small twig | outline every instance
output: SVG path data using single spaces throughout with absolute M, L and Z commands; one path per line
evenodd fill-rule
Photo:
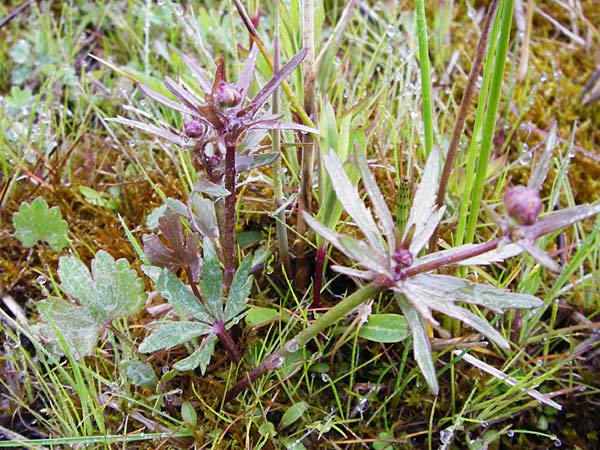
M 0 21 L 0 29 L 3 27 L 25 10 L 31 5 L 32 1 L 28 0 L 23 3 L 16 8 L 7 15 L 1 20 Z

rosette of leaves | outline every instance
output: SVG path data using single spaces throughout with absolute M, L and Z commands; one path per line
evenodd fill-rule
M 403 235 L 398 234 L 393 218 L 363 156 L 357 155 L 358 165 L 367 194 L 378 219 L 377 223 L 347 175 L 342 164 L 333 151 L 323 156 L 324 165 L 332 181 L 332 185 L 346 212 L 361 231 L 365 239 L 359 239 L 334 231 L 307 214 L 304 215 L 307 222 L 316 232 L 331 243 L 359 267 L 333 266 L 334 270 L 392 292 L 411 329 L 415 359 L 421 369 L 432 392 L 437 393 L 438 388 L 427 325 L 440 325 L 433 315 L 434 311 L 461 321 L 503 348 L 510 348 L 505 337 L 483 317 L 457 304 L 479 305 L 499 314 L 508 309 L 517 308 L 535 308 L 543 305 L 542 301 L 533 296 L 504 290 L 454 277 L 431 273 L 435 269 L 452 264 L 468 265 L 485 264 L 502 260 L 533 248 L 533 243 L 538 237 L 600 212 L 600 205 L 586 205 L 548 215 L 540 220 L 521 222 L 514 221 L 504 236 L 482 244 L 470 244 L 422 256 L 420 254 L 443 216 L 444 208 L 436 207 L 435 200 L 439 177 L 439 152 L 434 148 L 428 159 L 410 211 L 409 218 Z M 541 249 L 537 249 L 534 254 L 538 260 Z
M 192 370 L 199 367 L 203 375 L 212 356 L 218 338 L 230 352 L 237 352 L 236 348 L 227 331 L 241 320 L 244 314 L 250 292 L 252 280 L 250 273 L 252 257 L 246 257 L 236 271 L 225 302 L 224 297 L 225 288 L 222 271 L 212 243 L 208 238 L 203 240 L 204 257 L 200 282 L 200 290 L 195 294 L 170 270 L 164 267 L 155 279 L 155 288 L 172 305 L 179 316 L 179 320 L 160 320 L 150 324 L 151 332 L 138 347 L 141 353 L 149 353 L 189 343 L 196 347 L 188 357 L 176 363 L 173 367 L 178 370 Z M 202 338 L 198 345 L 197 338 Z

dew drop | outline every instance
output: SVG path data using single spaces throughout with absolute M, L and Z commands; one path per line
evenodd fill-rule
M 483 428 L 487 428 L 489 425 L 490 424 L 486 421 L 482 421 L 481 424 L 481 425 Z
M 297 339 L 291 339 L 285 346 L 285 348 L 287 352 L 292 353 L 296 352 L 298 350 L 299 346 L 296 340 Z
M 330 377 L 329 374 L 325 373 L 322 373 L 321 376 L 321 380 L 325 383 L 329 382 L 330 381 Z
M 507 437 L 512 438 L 514 437 L 515 433 L 513 430 L 508 430 L 507 433 Z

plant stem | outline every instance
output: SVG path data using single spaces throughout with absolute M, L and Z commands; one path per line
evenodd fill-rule
M 468 77 L 451 138 L 448 148 L 438 190 L 436 202 L 438 206 L 443 205 L 451 172 L 453 168 L 458 146 L 467 114 L 476 85 L 477 78 L 479 74 L 489 37 L 493 17 L 495 16 L 498 5 L 498 0 L 493 0 L 488 9 L 471 68 Z M 429 247 L 430 251 L 435 251 L 437 247 L 437 243 L 438 227 L 430 239 Z
M 218 338 L 223 345 L 236 363 L 240 361 L 241 355 L 239 350 L 236 344 L 233 340 L 230 334 L 227 330 L 224 322 L 218 322 L 213 324 L 213 328 Z
M 227 288 L 229 288 L 236 270 L 237 262 L 237 254 L 235 233 L 236 217 L 236 188 L 235 184 L 236 178 L 236 172 L 235 159 L 236 147 L 235 143 L 226 142 L 225 169 L 225 189 L 230 193 L 225 198 L 225 205 L 222 242 L 223 249 L 224 269 L 224 282 Z
M 426 155 L 429 155 L 434 145 L 434 127 L 430 71 L 430 63 L 429 58 L 427 29 L 424 0 L 416 0 L 416 9 L 417 29 L 419 48 L 419 62 L 421 79 L 423 118 L 424 126 Z
M 305 345 L 322 331 L 349 313 L 364 302 L 371 299 L 386 289 L 383 285 L 369 284 L 350 295 L 327 311 L 326 313 L 314 321 L 306 328 L 285 344 L 276 352 L 267 357 L 232 388 L 227 392 L 225 401 L 229 401 L 236 397 L 238 394 L 248 387 L 251 382 L 268 372 L 276 370 L 282 366 L 286 356 L 296 351 Z

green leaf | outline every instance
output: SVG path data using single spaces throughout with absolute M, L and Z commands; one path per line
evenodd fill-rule
M 227 303 L 225 309 L 225 313 L 226 321 L 231 320 L 242 312 L 246 306 L 252 285 L 252 277 L 249 273 L 251 268 L 252 258 L 247 256 L 237 270 L 234 276 L 229 292 Z
M 368 318 L 368 322 L 362 325 L 358 333 L 359 337 L 372 341 L 382 343 L 392 343 L 399 342 L 407 338 L 408 332 L 408 325 L 406 320 L 403 316 L 396 314 L 371 314 Z
M 125 370 L 126 375 L 135 385 L 143 387 L 154 387 L 159 382 L 151 365 L 137 360 L 122 361 L 122 366 Z
M 66 237 L 68 228 L 67 222 L 63 220 L 59 208 L 55 206 L 49 209 L 46 202 L 43 198 L 38 197 L 30 204 L 26 203 L 22 203 L 18 213 L 13 214 L 13 225 L 16 231 L 14 236 L 27 248 L 33 247 L 40 240 L 48 243 L 53 250 L 57 252 L 69 244 Z
M 175 363 L 173 367 L 180 371 L 186 371 L 193 370 L 197 367 L 199 367 L 202 375 L 204 375 L 214 352 L 214 347 L 217 340 L 217 335 L 211 335 L 204 339 L 201 344 L 190 356 Z
M 201 304 L 199 299 L 177 278 L 177 276 L 167 269 L 162 269 L 155 286 L 162 296 L 166 299 L 176 308 L 188 313 L 198 320 L 207 324 L 212 324 L 215 320 L 205 306 Z
M 56 336 L 56 332 L 60 334 L 67 348 L 63 348 L 63 351 L 68 351 L 77 360 L 94 352 L 101 328 L 95 319 L 91 317 L 83 307 L 72 304 L 60 298 L 51 297 L 46 300 L 39 302 L 37 306 L 41 315 L 51 326 L 54 334 L 50 336 L 51 341 L 55 340 L 54 344 L 61 340 Z
M 252 308 L 245 317 L 245 321 L 247 325 L 251 327 L 255 327 L 262 323 L 270 321 L 274 319 L 279 316 L 279 312 L 277 310 L 270 308 L 266 308 L 258 307 L 256 308 Z
M 138 349 L 141 353 L 150 353 L 159 350 L 171 348 L 191 340 L 195 338 L 212 332 L 212 327 L 198 322 L 156 322 L 152 324 L 158 326 L 150 335 L 146 337 L 140 345 Z
M 73 256 L 60 258 L 58 271 L 63 291 L 79 301 L 94 320 L 100 325 L 106 324 L 119 317 L 125 317 L 138 313 L 145 301 L 144 284 L 135 271 L 131 269 L 128 262 L 124 259 L 114 260 L 112 256 L 101 249 L 91 264 L 91 274 L 83 262 Z
M 195 409 L 189 401 L 184 401 L 181 406 L 181 414 L 183 421 L 192 427 L 195 427 L 197 423 L 197 414 Z
M 281 430 L 289 426 L 301 418 L 304 413 L 308 408 L 308 403 L 304 402 L 298 402 L 293 405 L 286 410 L 281 419 L 278 426 L 278 429 Z
M 222 293 L 223 286 L 222 273 L 219 265 L 219 261 L 212 244 L 209 239 L 204 239 L 203 243 L 204 251 L 204 260 L 202 277 L 201 282 L 201 289 L 205 299 L 214 317 L 220 320 L 224 320 Z
M 413 350 L 415 359 L 421 370 L 432 393 L 436 395 L 440 392 L 432 356 L 430 342 L 424 322 L 417 310 L 405 299 L 403 295 L 396 293 L 395 297 L 410 327 L 413 340 Z

